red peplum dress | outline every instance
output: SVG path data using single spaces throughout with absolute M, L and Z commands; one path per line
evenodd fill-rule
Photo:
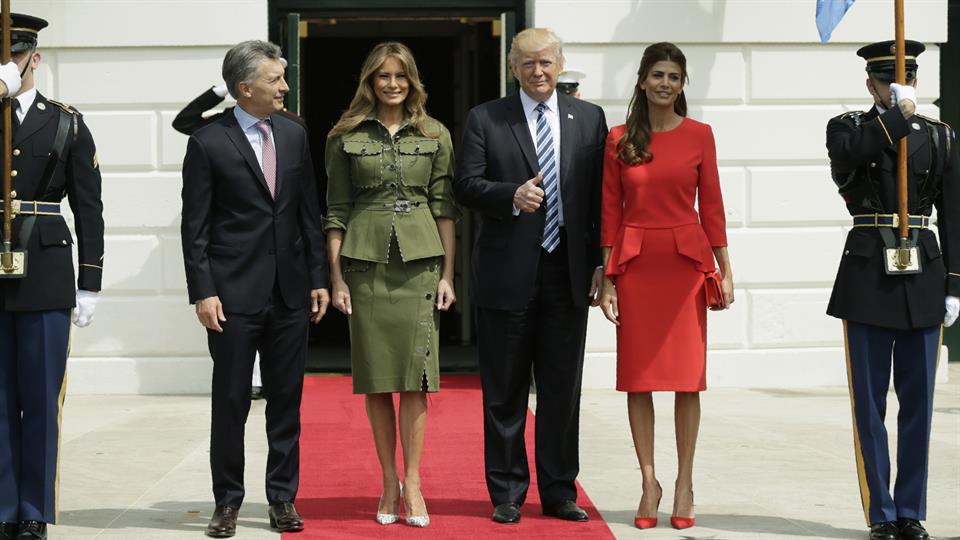
M 617 158 L 617 142 L 625 130 L 623 125 L 614 127 L 607 137 L 604 160 L 601 245 L 611 248 L 606 274 L 614 281 L 618 291 L 620 324 L 617 330 L 617 390 L 631 392 L 669 391 L 682 392 L 706 390 L 706 306 L 703 275 L 716 269 L 712 248 L 726 246 L 725 217 L 716 162 L 715 142 L 709 125 L 685 117 L 678 127 L 670 131 L 653 133 L 649 147 L 653 161 L 630 167 Z M 699 198 L 699 215 L 694 205 Z

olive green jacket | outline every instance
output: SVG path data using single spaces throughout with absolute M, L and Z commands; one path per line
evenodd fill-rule
M 328 211 L 323 229 L 341 229 L 345 231 L 341 255 L 350 258 L 383 263 L 388 261 L 391 238 L 395 232 L 403 261 L 408 261 L 444 255 L 435 218 L 459 219 L 459 211 L 455 203 L 452 188 L 454 160 L 450 133 L 437 121 L 430 128 L 439 131 L 439 139 L 422 136 L 405 120 L 393 138 L 375 116 L 370 116 L 352 131 L 327 140 L 325 159 L 328 179 L 327 198 Z

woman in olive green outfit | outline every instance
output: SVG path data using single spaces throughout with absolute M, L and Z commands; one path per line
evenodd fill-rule
M 456 301 L 453 287 L 456 208 L 452 194 L 453 154 L 449 131 L 425 112 L 426 97 L 411 51 L 401 43 L 382 43 L 373 49 L 362 66 L 359 86 L 349 108 L 328 136 L 326 151 L 328 216 L 326 222 L 334 306 L 349 316 L 354 393 L 365 394 L 366 408 L 383 474 L 384 489 L 375 519 L 383 525 L 398 521 L 402 499 L 408 524 L 423 527 L 430 523 L 421 492 L 419 470 L 426 418 L 426 393 L 439 390 L 438 337 L 438 310 L 447 310 Z M 400 488 L 395 464 L 397 419 L 404 456 L 404 488 Z M 400 393 L 399 414 L 395 411 L 392 392 Z

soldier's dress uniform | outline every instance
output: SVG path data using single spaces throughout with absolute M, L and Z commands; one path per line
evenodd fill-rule
M 13 221 L 13 248 L 27 250 L 27 275 L 19 279 L 0 279 L 0 523 L 29 522 L 56 523 L 58 508 L 60 423 L 66 383 L 65 370 L 69 351 L 71 310 L 75 306 L 76 288 L 99 292 L 101 285 L 104 247 L 100 173 L 93 139 L 79 112 L 68 106 L 48 99 L 34 90 L 27 90 L 36 94 L 21 124 L 13 110 L 12 149 L 13 193 L 7 194 L 20 209 Z M 37 31 L 48 24 L 41 19 L 13 14 L 13 52 L 30 49 L 17 48 L 18 33 L 33 33 L 30 48 L 35 47 Z M 61 213 L 61 202 L 66 196 L 73 212 L 79 252 L 79 277 L 75 280 L 71 233 Z
M 898 105 L 886 110 L 876 106 L 868 112 L 849 112 L 828 121 L 827 142 L 833 178 L 853 219 L 853 227 L 848 234 L 827 313 L 844 320 L 848 377 L 851 395 L 856 459 L 863 506 L 868 524 L 874 526 L 888 522 L 925 519 L 928 452 L 935 375 L 941 343 L 946 296 L 960 296 L 960 164 L 955 133 L 947 124 L 917 115 L 905 119 Z M 887 274 L 884 262 L 885 252 L 898 235 L 895 225 L 898 140 L 907 137 L 908 159 L 908 208 L 912 243 L 917 245 L 922 271 L 914 274 Z M 896 485 L 890 494 L 890 461 L 884 420 L 891 369 L 891 355 L 894 384 L 899 403 Z M 865 47 L 857 53 L 866 58 L 871 77 L 892 80 L 891 41 Z M 923 51 L 923 44 L 908 42 L 908 79 L 916 72 L 915 55 Z M 940 243 L 929 228 L 931 212 L 935 206 Z

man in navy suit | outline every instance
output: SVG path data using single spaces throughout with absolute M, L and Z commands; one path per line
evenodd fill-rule
M 557 77 L 564 67 L 560 40 L 550 30 L 532 28 L 517 34 L 511 46 L 508 62 L 522 89 L 519 93 L 476 106 L 469 114 L 453 188 L 460 203 L 480 214 L 481 223 L 474 253 L 471 287 L 478 310 L 479 358 L 484 404 L 485 467 L 488 490 L 495 508 L 493 521 L 516 524 L 530 483 L 524 440 L 531 366 L 535 375 L 537 396 L 536 463 L 539 490 L 545 514 L 573 521 L 587 521 L 587 514 L 575 504 L 577 495 L 579 411 L 587 312 L 600 281 L 599 218 L 603 149 L 607 133 L 604 112 L 596 105 L 556 92 Z
M 266 401 L 266 422 L 269 447 L 266 486 L 271 526 L 282 532 L 303 530 L 303 522 L 294 505 L 299 479 L 300 404 L 306 356 L 308 321 L 319 322 L 329 302 L 325 239 L 321 228 L 319 202 L 306 129 L 280 112 L 287 89 L 279 46 L 262 41 L 246 41 L 232 48 L 225 56 L 222 75 L 237 105 L 231 113 L 196 131 L 189 140 L 183 167 L 183 210 L 181 230 L 189 298 L 208 333 L 208 343 L 213 362 L 211 449 L 211 465 L 216 509 L 206 531 L 208 536 L 221 538 L 235 535 L 237 515 L 244 496 L 244 426 L 250 406 L 251 376 L 255 353 L 259 350 Z

